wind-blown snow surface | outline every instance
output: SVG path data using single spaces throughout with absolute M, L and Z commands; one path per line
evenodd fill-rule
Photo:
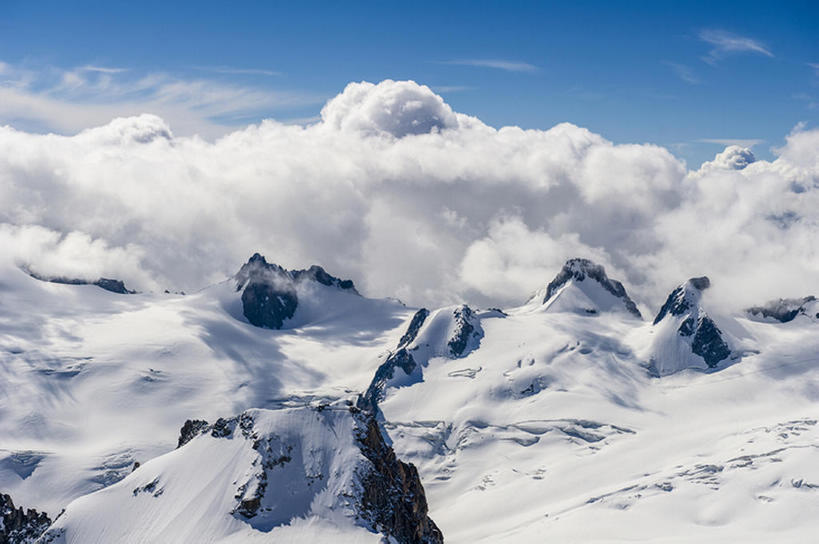
M 657 379 L 648 368 L 655 324 L 614 308 L 609 298 L 579 295 L 596 292 L 585 281 L 568 281 L 557 296 L 574 303 L 566 309 L 552 300 L 501 311 L 469 311 L 473 333 L 462 352 L 452 353 L 449 336 L 458 334 L 456 307 L 433 310 L 404 347 L 418 356 L 422 371 L 411 381 L 387 384 L 380 406 L 383 425 L 399 458 L 417 465 L 433 519 L 449 542 L 689 542 L 804 542 L 819 530 L 819 337 L 816 320 L 803 314 L 784 324 L 737 314 L 730 317 L 743 329 L 741 359 L 715 372 L 686 369 Z M 63 524 L 81 533 L 101 515 L 122 515 L 122 527 L 138 533 L 151 518 L 167 524 L 170 539 L 187 519 L 202 519 L 201 534 L 252 541 L 305 536 L 374 539 L 377 535 L 341 524 L 311 507 L 292 512 L 306 517 L 263 535 L 229 514 L 227 499 L 234 498 L 246 449 L 226 451 L 228 442 L 202 435 L 175 451 L 180 426 L 187 419 L 214 419 L 253 408 L 278 409 L 270 419 L 278 429 L 303 428 L 282 409 L 362 393 L 402 339 L 415 311 L 391 300 L 373 300 L 321 286 L 299 293 L 300 306 L 291 324 L 278 331 L 253 327 L 241 316 L 241 302 L 232 280 L 189 295 L 159 294 L 120 295 L 94 287 L 41 282 L 12 267 L 0 274 L 0 437 L 0 490 L 13 496 L 15 503 L 44 510 L 54 517 L 68 505 Z M 172 483 L 186 470 L 195 480 L 196 471 L 231 488 L 206 505 Z M 170 512 L 152 511 L 155 488 L 133 495 L 160 476 L 170 497 Z M 110 513 L 83 508 L 109 494 L 127 502 L 110 502 Z M 199 449 L 192 467 L 177 460 Z M 336 443 L 320 432 L 321 449 Z M 337 443 L 343 452 L 349 437 L 341 432 Z M 135 459 L 143 464 L 131 474 Z

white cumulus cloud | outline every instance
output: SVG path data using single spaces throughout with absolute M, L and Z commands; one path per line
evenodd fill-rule
M 656 309 L 673 286 L 691 276 L 708 274 L 728 305 L 743 306 L 774 297 L 816 294 L 819 280 L 819 131 L 796 127 L 774 161 L 753 161 L 749 150 L 729 148 L 697 172 L 690 171 L 666 149 L 655 145 L 617 145 L 588 130 L 565 122 L 545 131 L 491 126 L 454 110 L 428 88 L 411 81 L 354 82 L 326 104 L 319 120 L 308 126 L 287 125 L 271 120 L 236 130 L 213 142 L 175 134 L 173 125 L 154 115 L 121 118 L 71 136 L 33 134 L 8 127 L 0 127 L 0 219 L 5 255 L 44 274 L 118 277 L 134 288 L 192 290 L 230 275 L 255 251 L 288 268 L 322 264 L 333 274 L 354 279 L 360 290 L 370 296 L 397 296 L 411 304 L 436 305 L 462 300 L 481 305 L 508 305 L 522 302 L 535 289 L 550 280 L 565 260 L 579 255 L 602 262 L 646 308 Z

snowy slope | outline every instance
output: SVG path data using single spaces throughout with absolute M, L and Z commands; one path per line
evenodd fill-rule
M 388 388 L 380 405 L 386 427 L 400 456 L 417 464 L 424 480 L 432 514 L 449 542 L 538 542 L 547 538 L 562 542 L 667 542 L 714 541 L 802 542 L 819 528 L 815 513 L 819 504 L 819 430 L 816 426 L 819 391 L 819 335 L 810 323 L 771 325 L 737 319 L 737 324 L 762 349 L 716 375 L 687 371 L 658 379 L 645 369 L 650 362 L 640 354 L 652 352 L 651 333 L 654 326 L 636 321 L 615 307 L 615 311 L 577 312 L 574 304 L 561 313 L 529 304 L 500 316 L 484 317 L 480 323 L 485 333 L 479 348 L 460 360 L 437 356 L 429 361 L 422 380 L 407 387 Z
M 326 541 L 350 543 L 381 542 L 378 532 L 401 538 L 400 527 L 384 523 L 383 509 L 401 520 L 401 504 L 377 505 L 372 499 L 384 488 L 391 489 L 390 474 L 380 471 L 361 441 L 366 432 L 366 421 L 342 403 L 273 410 L 249 410 L 234 418 L 221 420 L 202 428 L 176 450 L 145 463 L 123 480 L 100 491 L 74 500 L 44 536 L 42 542 L 88 544 L 149 542 L 153 543 L 304 542 Z M 434 525 L 427 520 L 419 541 L 434 543 Z M 421 520 L 427 514 L 422 494 L 417 510 Z
M 251 302 L 272 313 L 288 304 L 267 304 L 281 293 L 296 295 L 295 311 L 275 328 L 252 326 L 246 315 L 248 278 L 232 278 L 194 294 L 117 294 L 94 286 L 42 282 L 11 265 L 0 270 L 0 490 L 17 503 L 55 516 L 66 507 L 50 533 L 65 542 L 194 541 L 372 541 L 386 532 L 363 520 L 361 501 L 338 499 L 338 490 L 361 489 L 354 468 L 372 465 L 372 447 L 363 449 L 354 407 L 377 416 L 380 432 L 367 428 L 385 458 L 390 444 L 400 460 L 416 465 L 432 518 L 448 542 L 804 542 L 819 529 L 819 332 L 813 299 L 764 306 L 794 319 L 775 319 L 758 311 L 726 316 L 711 306 L 702 281 L 688 281 L 673 292 L 655 320 L 644 322 L 623 286 L 592 262 L 573 258 L 541 292 L 519 308 L 483 311 L 461 306 L 416 311 L 391 300 L 370 300 L 317 271 L 283 271 L 285 284 L 259 288 Z M 212 426 L 176 450 L 182 423 L 250 413 L 257 439 L 238 433 L 214 437 Z M 712 366 L 695 351 L 694 340 L 707 317 L 731 353 Z M 273 462 L 255 521 L 236 510 L 259 490 L 258 466 Z M 300 448 L 301 457 L 276 474 L 284 443 Z M 388 472 L 402 481 L 414 481 L 409 465 Z M 267 458 L 253 447 L 260 436 L 272 446 Z M 393 494 L 410 501 L 421 492 L 398 487 Z M 327 476 L 319 490 L 306 484 L 318 472 Z M 299 499 L 285 504 L 275 489 L 285 489 Z
M 111 484 L 128 475 L 135 461 L 143 462 L 175 448 L 180 426 L 187 419 L 214 419 L 253 407 L 268 408 L 283 405 L 291 397 L 338 398 L 365 389 L 380 355 L 396 341 L 402 321 L 413 313 L 396 301 L 368 299 L 309 281 L 301 284 L 302 302 L 287 330 L 273 331 L 254 327 L 244 318 L 233 278 L 188 296 L 169 294 L 116 294 L 92 285 L 65 285 L 35 280 L 13 265 L 2 269 L 0 293 L 0 489 L 12 496 L 16 503 L 48 512 L 52 518 L 73 499 Z

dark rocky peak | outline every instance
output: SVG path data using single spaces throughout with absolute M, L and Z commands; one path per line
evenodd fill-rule
M 0 494 L 0 544 L 30 544 L 40 537 L 48 528 L 52 522 L 46 514 L 30 508 L 25 510 L 21 507 L 15 507 L 11 497 L 6 494 Z
M 672 291 L 654 321 L 654 326 L 666 320 L 674 320 L 678 336 L 690 344 L 691 351 L 702 358 L 709 368 L 714 368 L 722 361 L 728 358 L 732 353 L 719 328 L 714 321 L 702 308 L 700 304 L 702 292 L 710 287 L 710 281 L 706 276 L 692 278 Z
M 321 266 L 313 265 L 305 270 L 298 270 L 292 271 L 293 278 L 297 281 L 308 280 L 314 281 L 326 286 L 335 287 L 342 290 L 347 290 L 353 293 L 358 294 L 356 289 L 352 280 L 343 280 L 329 274 Z
M 421 378 L 420 366 L 425 366 L 432 357 L 444 357 L 452 359 L 464 357 L 477 348 L 484 334 L 479 318 L 473 310 L 464 304 L 453 309 L 445 308 L 435 312 L 431 318 L 428 309 L 420 309 L 411 319 L 406 332 L 401 338 L 396 348 L 378 368 L 368 388 L 359 400 L 359 407 L 375 411 L 378 404 L 383 399 L 387 387 L 405 385 Z M 397 374 L 397 369 L 403 371 L 403 375 Z
M 324 268 L 318 265 L 312 265 L 307 269 L 289 271 L 274 263 L 268 263 L 263 255 L 256 253 L 240 268 L 235 277 L 238 291 L 250 280 L 257 281 L 295 283 L 305 281 L 313 281 L 326 286 L 348 291 L 358 294 L 352 280 L 344 280 L 327 273 Z
M 398 343 L 398 349 L 406 347 L 414 341 L 419 331 L 429 314 L 429 312 L 425 307 L 416 312 L 411 320 L 407 330 Z
M 258 253 L 255 253 L 240 269 L 235 276 L 237 284 L 237 291 L 246 286 L 249 281 L 260 282 L 270 282 L 275 281 L 288 282 L 292 279 L 287 270 L 274 263 L 268 263 L 264 257 Z
M 675 288 L 670 294 L 658 313 L 653 323 L 656 325 L 667 315 L 677 316 L 683 314 L 693 307 L 698 307 L 702 292 L 710 287 L 710 281 L 707 276 L 692 278 Z
M 378 367 L 372 380 L 366 391 L 359 397 L 358 404 L 360 408 L 372 411 L 377 410 L 377 403 L 382 400 L 388 383 L 395 377 L 395 372 L 398 367 L 408 376 L 413 373 L 417 366 L 415 359 L 408 348 L 416 339 L 420 330 L 430 313 L 427 309 L 423 308 L 416 312 L 411 320 L 406 332 L 402 336 L 395 351 L 390 353 L 386 360 Z
M 453 333 L 447 343 L 451 357 L 456 358 L 463 356 L 468 351 L 467 349 L 472 341 L 479 341 L 483 336 L 483 331 L 475 314 L 467 305 L 463 305 L 453 310 L 453 316 L 455 325 Z
M 356 491 L 346 496 L 354 510 L 357 524 L 401 544 L 438 544 L 444 542 L 441 532 L 429 516 L 425 493 L 417 468 L 400 460 L 386 440 L 373 411 L 355 408 L 350 399 L 338 399 L 330 402 L 285 409 L 293 419 L 326 421 L 329 425 L 322 430 L 335 433 L 331 423 L 334 418 L 352 418 L 353 437 L 335 436 L 335 440 L 343 444 L 348 437 L 363 456 L 362 463 L 352 472 Z M 317 489 L 330 484 L 334 474 L 325 471 L 330 465 L 315 464 L 308 475 L 299 465 L 304 463 L 306 445 L 298 437 L 270 426 L 274 412 L 263 410 L 248 410 L 235 417 L 218 419 L 212 426 L 201 420 L 187 420 L 182 429 L 179 441 L 180 445 L 203 435 L 222 440 L 246 440 L 258 456 L 248 471 L 248 480 L 238 485 L 232 515 L 256 528 L 267 528 L 281 523 L 281 516 L 277 509 L 281 507 L 280 493 L 282 480 L 298 491 L 300 486 L 310 488 L 317 484 Z M 154 488 L 162 484 L 157 479 L 146 486 L 134 490 L 135 495 L 144 490 L 156 493 Z M 347 487 L 350 482 L 335 482 Z M 311 449 L 310 455 L 321 453 Z M 307 481 L 302 486 L 301 476 Z
M 120 294 L 134 294 L 137 292 L 127 289 L 124 282 L 120 280 L 107 278 L 100 278 L 96 280 L 88 280 L 76 278 L 68 278 L 60 276 L 56 277 L 52 277 L 39 274 L 26 267 L 22 267 L 23 271 L 35 279 L 52 283 L 71 285 L 94 285 L 108 291 Z
M 804 315 L 815 319 L 819 319 L 819 303 L 814 295 L 801 298 L 781 299 L 771 301 L 761 306 L 757 306 L 749 308 L 745 311 L 752 317 L 764 319 L 772 319 L 784 323 L 792 321 L 799 315 Z
M 371 464 L 371 468 L 362 477 L 361 517 L 371 524 L 372 528 L 402 544 L 443 544 L 443 534 L 428 514 L 428 506 L 421 480 L 416 467 L 397 458 L 393 450 L 387 443 L 373 413 L 365 411 L 359 413 L 353 409 L 357 422 L 356 432 L 361 452 Z
M 628 312 L 639 318 L 643 318 L 635 303 L 628 295 L 622 283 L 608 277 L 603 266 L 599 265 L 588 259 L 580 258 L 574 258 L 568 260 L 553 280 L 548 284 L 545 295 L 542 300 L 545 305 L 560 289 L 570 281 L 583 282 L 589 279 L 596 282 L 612 295 L 622 300 Z
M 274 263 L 268 263 L 262 255 L 255 253 L 240 269 L 235 276 L 237 291 L 242 291 L 243 314 L 251 324 L 262 328 L 281 329 L 285 321 L 294 317 L 299 302 L 296 287 L 300 282 L 313 281 L 325 286 L 332 287 L 358 295 L 352 280 L 342 280 L 327 273 L 322 267 L 314 265 L 305 270 L 289 271 Z

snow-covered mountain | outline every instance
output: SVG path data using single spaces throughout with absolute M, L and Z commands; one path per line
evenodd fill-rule
M 421 310 L 361 296 L 350 281 L 334 277 L 318 266 L 289 272 L 256 254 L 231 278 L 193 294 L 132 293 L 123 285 L 33 275 L 14 265 L 0 269 L 0 472 L 1 542 L 77 543 L 142 542 L 579 542 L 806 542 L 819 528 L 819 386 L 819 310 L 813 297 L 764 304 L 737 314 L 725 313 L 708 299 L 714 289 L 706 277 L 692 279 L 673 290 L 652 321 L 646 322 L 624 286 L 591 261 L 572 258 L 546 287 L 518 308 L 482 310 L 463 305 Z

